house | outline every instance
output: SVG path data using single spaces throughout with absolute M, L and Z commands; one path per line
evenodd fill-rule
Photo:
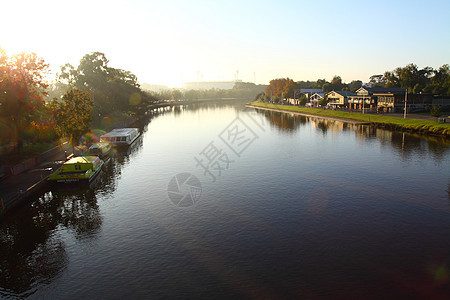
M 287 98 L 289 99 L 285 99 L 287 100 L 285 101 L 291 105 L 300 105 L 300 99 L 296 98 Z
M 377 105 L 376 103 L 377 111 L 392 112 L 399 112 L 403 111 L 404 106 L 405 96 L 406 90 L 402 88 L 372 88 L 372 95 L 376 97 Z
M 322 92 L 318 93 L 314 93 L 314 94 L 310 96 L 309 101 L 310 104 L 307 106 L 314 107 L 318 107 L 318 103 L 322 100 L 324 99 L 324 93 Z
M 316 93 L 323 93 L 323 90 L 321 89 L 300 89 L 300 93 L 304 94 L 309 101 L 310 97 Z
M 328 93 L 327 92 L 328 104 L 328 105 L 341 108 L 347 106 L 348 101 L 348 97 L 356 95 L 354 93 L 347 91 L 332 91 Z
M 373 109 L 375 108 L 377 104 L 376 100 L 377 100 L 376 96 L 373 95 L 373 90 L 376 90 L 376 88 L 361 87 L 356 91 L 356 95 L 350 96 L 348 100 L 349 109 Z

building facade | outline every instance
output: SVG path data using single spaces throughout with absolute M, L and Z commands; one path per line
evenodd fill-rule
M 342 108 L 347 106 L 348 102 L 348 98 L 355 95 L 354 93 L 347 91 L 332 91 L 328 93 L 327 92 L 328 105 L 331 106 L 338 108 Z

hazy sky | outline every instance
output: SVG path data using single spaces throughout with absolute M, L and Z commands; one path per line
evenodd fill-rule
M 66 63 L 77 64 L 85 54 L 95 51 L 103 52 L 110 61 L 110 66 L 127 70 L 137 75 L 140 83 L 178 85 L 182 82 L 196 80 L 199 70 L 203 80 L 233 80 L 237 69 L 241 80 L 267 84 L 273 78 L 289 77 L 297 81 L 304 80 L 331 79 L 333 75 L 339 75 L 347 82 L 357 79 L 368 81 L 369 76 L 414 62 L 421 68 L 428 66 L 435 68 L 450 62 L 450 0 L 424 0 L 333 1 L 307 0 L 291 1 L 202 0 L 178 1 L 169 0 L 147 1 L 142 0 L 74 1 L 35 0 L 31 1 L 7 0 L 2 5 L 2 27 L 0 37 L 0 45 L 10 54 L 25 51 L 35 52 L 55 69 Z

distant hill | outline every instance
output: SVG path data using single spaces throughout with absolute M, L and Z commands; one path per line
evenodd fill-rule
M 158 93 L 162 91 L 170 90 L 172 89 L 165 85 L 159 85 L 146 83 L 142 83 L 140 86 L 142 90 L 152 91 L 154 92 L 158 92 Z
M 194 82 L 188 82 L 184 83 L 183 88 L 183 89 L 188 90 L 209 90 L 214 89 L 227 90 L 231 90 L 237 82 L 242 82 L 240 81 L 196 81 Z

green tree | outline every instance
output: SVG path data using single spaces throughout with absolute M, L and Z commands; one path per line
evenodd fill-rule
M 328 103 L 328 96 L 325 94 L 323 98 L 323 99 L 320 100 L 318 104 L 323 107 L 327 105 Z
M 66 85 L 67 89 L 73 88 L 77 88 L 89 93 L 94 101 L 93 116 L 99 118 L 117 112 L 125 112 L 131 110 L 135 112 L 139 112 L 150 103 L 146 101 L 155 101 L 154 97 L 150 97 L 142 92 L 138 83 L 136 76 L 129 71 L 113 68 L 108 65 L 109 61 L 103 53 L 99 52 L 93 52 L 84 56 L 81 60 L 77 68 L 67 64 L 61 68 L 61 72 L 58 77 L 59 82 Z
M 301 106 L 305 106 L 307 102 L 307 97 L 304 95 L 303 94 L 300 98 L 300 104 Z
M 378 75 L 374 75 L 370 76 L 369 81 L 371 87 L 376 87 L 380 88 L 385 87 L 385 86 L 387 82 L 386 77 L 380 74 Z
M 362 81 L 360 80 L 355 80 L 351 82 L 348 85 L 348 87 L 351 92 L 355 92 L 357 90 L 362 87 Z
M 386 83 L 385 86 L 388 87 L 399 87 L 401 86 L 399 77 L 402 71 L 402 68 L 397 68 L 393 71 L 386 71 L 383 76 L 383 81 L 387 82 Z
M 434 117 L 439 118 L 442 114 L 441 106 L 435 105 L 436 106 L 432 106 L 430 110 L 430 115 Z
M 93 101 L 88 93 L 76 88 L 70 90 L 62 97 L 61 101 L 54 100 L 50 103 L 50 107 L 53 112 L 53 119 L 56 130 L 59 136 L 68 138 L 73 147 L 77 145 L 82 135 L 90 130 L 91 114 L 94 105 Z
M 432 76 L 424 89 L 425 92 L 432 93 L 438 95 L 450 95 L 450 65 L 446 64 L 442 66 L 437 70 L 435 70 L 433 76 Z
M 263 92 L 261 92 L 257 94 L 254 99 L 256 101 L 264 101 L 265 95 L 265 93 Z

